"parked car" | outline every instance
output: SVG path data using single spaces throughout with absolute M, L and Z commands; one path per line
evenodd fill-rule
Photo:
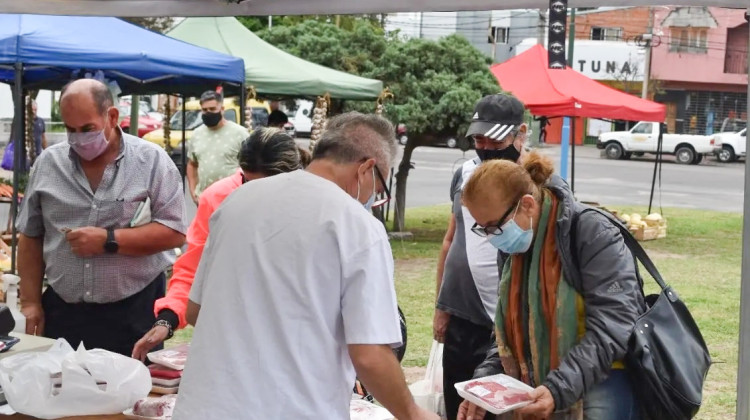
M 191 136 L 193 130 L 203 124 L 201 114 L 200 104 L 198 100 L 188 101 L 185 105 L 186 111 L 185 126 L 186 130 L 185 137 L 188 140 Z M 246 104 L 247 108 L 250 109 L 253 121 L 253 126 L 266 125 L 270 111 L 270 107 L 267 102 L 263 101 L 249 100 Z M 179 149 L 182 138 L 182 113 L 180 107 L 174 113 L 170 119 L 170 142 L 173 149 Z M 224 118 L 233 122 L 239 123 L 240 105 L 235 97 L 224 98 Z M 164 131 L 161 129 L 150 132 L 144 139 L 163 146 L 164 144 Z
M 143 137 L 148 133 L 162 128 L 163 122 L 150 117 L 145 111 L 139 110 L 138 127 L 138 136 Z M 130 105 L 122 106 L 119 107 L 121 120 L 119 124 L 123 131 L 128 132 L 131 126 L 130 109 Z
M 294 125 L 296 135 L 307 137 L 310 136 L 312 129 L 312 113 L 314 105 L 312 101 L 306 100 L 297 100 L 295 103 L 295 108 L 286 111 L 290 117 L 289 121 Z
M 640 122 L 628 131 L 602 133 L 598 136 L 597 147 L 605 150 L 605 156 L 609 159 L 629 159 L 633 154 L 656 153 L 661 124 L 652 122 Z M 714 155 L 722 149 L 713 136 L 678 134 L 663 133 L 662 153 L 675 155 L 677 163 L 686 164 L 699 164 L 705 155 Z
M 745 157 L 746 155 L 747 128 L 745 128 L 737 132 L 728 132 L 715 134 L 713 137 L 716 143 L 721 144 L 721 150 L 716 153 L 717 159 L 721 162 L 727 163 L 736 161 L 740 157 Z
M 467 150 L 473 147 L 473 141 L 466 139 L 462 139 L 451 136 L 443 137 L 431 143 L 430 146 L 435 146 L 453 148 L 459 147 L 463 150 Z M 397 124 L 396 131 L 396 137 L 400 145 L 406 145 L 408 141 L 408 130 L 405 124 Z
M 142 110 L 151 118 L 157 120 L 163 121 L 165 115 L 155 109 L 150 101 L 141 99 L 139 102 L 139 111 Z M 129 109 L 131 102 L 131 97 L 125 97 L 120 100 L 120 106 L 127 106 Z

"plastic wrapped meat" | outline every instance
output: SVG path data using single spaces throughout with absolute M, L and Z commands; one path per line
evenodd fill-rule
M 471 382 L 466 385 L 466 391 L 479 398 L 487 404 L 498 410 L 504 410 L 514 405 L 524 402 L 529 401 L 528 391 L 521 390 L 505 386 L 494 381 L 489 380 L 487 381 L 475 381 Z
M 184 344 L 179 346 L 150 353 L 147 356 L 150 361 L 176 370 L 183 370 L 189 353 L 189 344 Z
M 134 405 L 133 414 L 138 416 L 156 418 L 171 417 L 176 400 L 175 396 L 167 396 L 159 398 L 148 397 L 140 400 Z

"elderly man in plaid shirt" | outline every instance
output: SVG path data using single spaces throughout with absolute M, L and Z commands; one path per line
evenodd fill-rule
M 184 197 L 178 171 L 164 150 L 153 144 L 123 133 L 118 126 L 119 112 L 106 85 L 96 80 L 85 79 L 73 82 L 63 89 L 61 100 L 61 114 L 68 133 L 68 141 L 49 147 L 39 158 L 33 169 L 17 223 L 19 238 L 18 267 L 21 278 L 21 309 L 26 318 L 26 333 L 66 339 L 75 347 L 82 341 L 87 348 L 102 348 L 129 356 L 135 342 L 154 325 L 153 304 L 164 292 L 165 282 L 164 271 L 172 261 L 169 251 L 184 244 L 186 230 Z M 49 286 L 42 294 L 42 281 L 46 274 Z

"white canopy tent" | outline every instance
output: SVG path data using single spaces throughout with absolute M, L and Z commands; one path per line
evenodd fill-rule
M 42 14 L 157 17 L 162 16 L 186 16 L 292 15 L 321 14 L 392 13 L 396 12 L 517 9 L 545 9 L 549 7 L 549 0 L 341 0 L 63 0 L 0 0 L 0 13 L 19 13 Z M 738 380 L 737 385 L 737 420 L 750 420 L 750 223 L 743 223 L 742 269 Z M 568 0 L 568 7 L 631 6 L 659 6 L 672 2 L 665 0 Z M 677 0 L 673 3 L 685 6 L 709 6 L 747 9 L 750 16 L 750 0 Z M 750 220 L 750 159 L 746 159 L 744 202 L 744 221 Z M 750 101 L 748 101 L 748 114 L 750 114 Z M 747 91 L 750 98 L 750 83 Z M 750 69 L 750 53 L 748 59 Z

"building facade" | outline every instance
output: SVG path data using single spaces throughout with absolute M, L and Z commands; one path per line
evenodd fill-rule
M 544 15 L 540 15 L 540 10 L 512 10 L 449 12 L 399 13 L 389 15 L 386 21 L 386 31 L 398 30 L 404 36 L 436 40 L 442 37 L 454 34 L 459 34 L 463 36 L 475 47 L 496 62 L 502 62 L 514 56 L 516 48 L 524 39 L 547 35 L 544 25 Z M 538 31 L 541 24 L 542 32 Z
M 672 7 L 668 8 L 655 8 L 655 19 L 654 32 L 656 39 L 652 51 L 651 78 L 655 81 L 654 96 L 656 100 L 667 105 L 667 124 L 670 132 L 710 135 L 722 131 L 733 131 L 747 123 L 747 83 L 748 26 L 743 10 L 706 7 Z

